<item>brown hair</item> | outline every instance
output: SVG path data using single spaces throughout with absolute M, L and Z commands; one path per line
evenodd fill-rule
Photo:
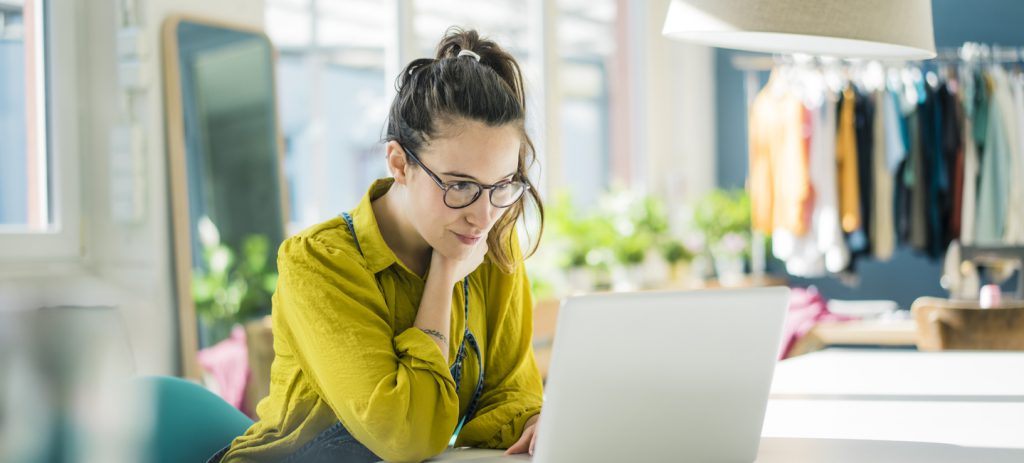
M 440 136 L 439 122 L 445 124 L 464 119 L 481 122 L 493 127 L 512 124 L 519 129 L 521 140 L 517 177 L 530 186 L 522 199 L 507 209 L 490 232 L 487 241 L 492 260 L 506 272 L 511 272 L 517 264 L 512 247 L 516 224 L 525 214 L 524 202 L 530 201 L 537 210 L 540 227 L 536 240 L 532 240 L 527 257 L 535 252 L 544 227 L 544 211 L 538 190 L 527 175 L 530 168 L 536 161 L 535 148 L 525 129 L 526 104 L 522 73 L 515 59 L 493 41 L 480 37 L 474 29 L 467 31 L 454 27 L 447 30 L 437 47 L 435 59 L 423 58 L 412 61 L 396 79 L 396 95 L 391 106 L 386 127 L 385 141 L 396 141 L 404 147 L 416 152 L 431 139 Z M 479 61 L 472 57 L 457 57 L 461 50 L 468 50 L 480 56 Z

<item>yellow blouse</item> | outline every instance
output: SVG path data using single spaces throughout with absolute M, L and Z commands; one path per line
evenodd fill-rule
M 370 203 L 388 190 L 394 179 L 377 180 L 351 214 L 362 255 L 344 220 L 339 217 L 314 226 L 284 241 L 278 252 L 279 278 L 272 309 L 275 358 L 272 365 L 270 394 L 257 405 L 259 420 L 243 435 L 235 439 L 222 462 L 270 461 L 293 453 L 320 432 L 340 420 L 352 435 L 377 455 L 389 461 L 419 461 L 443 452 L 458 422 L 469 406 L 479 374 L 474 352 L 468 348 L 458 395 L 450 370 L 435 342 L 413 324 L 426 281 L 403 265 L 384 242 Z M 455 445 L 506 449 L 518 440 L 528 419 L 541 411 L 542 385 L 532 350 L 532 300 L 518 242 L 513 242 L 513 252 L 521 258 L 516 270 L 509 275 L 487 260 L 469 276 L 469 327 L 480 345 L 485 373 L 483 394 L 475 416 L 465 424 Z M 454 362 L 465 327 L 462 282 L 454 286 L 449 357 Z

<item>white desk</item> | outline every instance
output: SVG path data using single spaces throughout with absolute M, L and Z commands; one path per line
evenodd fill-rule
M 757 463 L 826 462 L 846 463 L 877 462 L 953 462 L 1024 463 L 1024 353 L 980 352 L 936 352 L 828 350 L 784 361 L 777 366 L 763 428 Z M 500 455 L 500 450 L 462 449 L 445 453 L 436 461 L 465 461 Z M 511 461 L 530 460 L 521 456 L 506 458 Z M 638 462 L 643 460 L 643 451 L 638 449 Z
M 778 364 L 772 386 L 772 398 L 791 398 L 831 396 L 842 398 L 893 396 L 913 398 L 928 397 L 950 400 L 986 400 L 1024 401 L 1024 352 L 951 352 L 923 352 L 900 350 L 829 349 L 786 360 Z

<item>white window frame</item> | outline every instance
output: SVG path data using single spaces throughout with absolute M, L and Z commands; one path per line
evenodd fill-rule
M 79 169 L 80 149 L 78 101 L 80 77 L 86 74 L 78 67 L 77 39 L 81 26 L 75 21 L 81 7 L 80 2 L 72 0 L 27 0 L 35 3 L 35 8 L 42 13 L 36 16 L 36 26 L 43 38 L 43 50 L 36 50 L 38 69 L 45 70 L 44 79 L 48 82 L 38 88 L 46 102 L 39 117 L 47 118 L 46 133 L 40 137 L 42 149 L 49 150 L 48 175 L 49 200 L 53 221 L 48 230 L 32 232 L 0 231 L 0 264 L 9 268 L 10 264 L 79 263 L 82 257 L 81 191 Z

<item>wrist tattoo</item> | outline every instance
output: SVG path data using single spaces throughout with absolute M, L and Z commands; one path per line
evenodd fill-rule
M 448 341 L 444 335 L 438 331 L 430 329 L 426 329 L 420 328 L 420 330 L 427 334 L 440 340 L 446 345 L 449 345 Z

